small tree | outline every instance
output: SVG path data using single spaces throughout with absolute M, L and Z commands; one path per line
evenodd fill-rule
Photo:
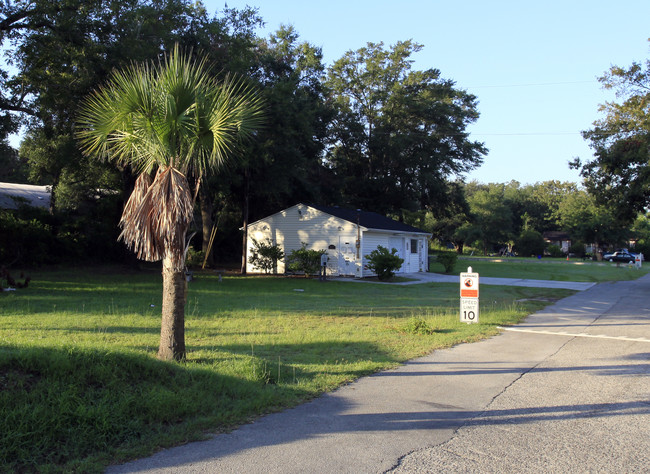
M 565 256 L 564 252 L 562 250 L 558 245 L 552 244 L 547 247 L 546 251 L 549 256 L 555 258 L 561 258 Z
M 520 235 L 516 243 L 516 249 L 519 255 L 527 257 L 534 255 L 543 255 L 545 244 L 542 234 L 534 230 L 523 230 Z
M 455 252 L 439 252 L 436 257 L 437 262 L 443 265 L 445 273 L 449 273 L 453 272 L 456 263 L 458 259 L 458 254 Z
M 392 278 L 397 270 L 401 267 L 404 262 L 404 260 L 397 255 L 397 249 L 394 248 L 390 251 L 386 248 L 380 245 L 367 256 L 367 267 L 372 271 L 377 274 L 379 280 L 388 280 Z
M 584 242 L 577 241 L 577 242 L 572 243 L 569 249 L 569 253 L 575 255 L 575 256 L 580 258 L 584 258 L 586 253 L 585 246 Z
M 301 249 L 291 251 L 286 260 L 288 269 L 295 272 L 304 272 L 306 276 L 317 274 L 320 270 L 321 256 L 327 252 L 324 250 L 309 250 L 306 248 L 307 244 L 303 242 Z
M 277 244 L 273 244 L 271 239 L 267 238 L 265 242 L 259 242 L 252 238 L 253 248 L 252 253 L 249 259 L 249 263 L 263 270 L 267 274 L 271 272 L 277 273 L 277 262 L 285 257 L 284 251 Z

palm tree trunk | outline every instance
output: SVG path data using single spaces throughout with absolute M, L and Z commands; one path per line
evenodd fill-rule
M 186 356 L 184 330 L 184 313 L 186 300 L 187 284 L 184 270 L 175 268 L 172 264 L 170 256 L 166 255 L 163 259 L 163 268 L 162 272 L 163 282 L 162 315 L 160 343 L 158 353 L 158 358 L 162 360 L 184 360 Z

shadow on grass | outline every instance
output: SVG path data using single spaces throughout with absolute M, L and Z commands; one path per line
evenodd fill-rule
M 88 472 L 99 471 L 109 463 L 149 454 L 159 448 L 202 438 L 204 430 L 223 430 L 281 406 L 291 406 L 310 396 L 309 392 L 297 386 L 276 386 L 221 374 L 195 364 L 165 363 L 144 354 L 90 350 L 72 347 L 62 348 L 26 347 L 2 345 L 0 349 L 0 411 L 4 414 L 0 423 L 0 457 L 3 461 L 3 469 L 21 472 L 51 470 Z

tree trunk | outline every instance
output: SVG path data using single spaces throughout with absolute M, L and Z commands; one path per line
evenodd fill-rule
M 249 172 L 248 167 L 245 170 L 244 177 L 245 181 L 244 186 L 243 219 L 242 253 L 241 270 L 240 274 L 244 275 L 246 274 L 247 252 L 247 239 L 249 211 L 249 186 L 250 182 L 249 177 Z
M 57 211 L 58 199 L 58 193 L 61 175 L 61 173 L 59 172 L 54 175 L 51 186 L 50 191 L 50 196 L 49 211 L 50 215 L 55 215 Z
M 212 230 L 213 223 L 212 214 L 213 209 L 212 202 L 204 185 L 200 192 L 200 205 L 202 225 L 202 231 L 203 235 L 202 240 L 202 251 L 207 257 L 206 263 L 208 267 L 214 267 L 214 258 L 213 260 L 211 249 L 208 255 L 209 242 Z
M 184 270 L 175 268 L 171 265 L 171 260 L 167 255 L 163 259 L 163 271 L 162 269 L 163 283 L 162 315 L 160 343 L 158 353 L 158 358 L 162 360 L 184 360 L 186 354 L 184 332 L 184 313 L 186 300 L 187 284 Z
M 595 249 L 596 249 L 594 253 L 598 262 L 601 262 L 603 259 L 603 254 L 600 250 L 600 245 L 598 241 L 597 240 L 594 244 Z

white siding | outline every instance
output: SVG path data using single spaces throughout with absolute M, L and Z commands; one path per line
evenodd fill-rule
M 306 243 L 308 249 L 319 250 L 326 250 L 329 258 L 328 265 L 328 274 L 338 274 L 339 251 L 339 238 L 354 245 L 356 241 L 357 225 L 335 217 L 302 204 L 299 204 L 251 224 L 248 229 L 248 242 L 247 259 L 250 255 L 253 247 L 252 238 L 259 241 L 270 238 L 273 243 L 280 246 L 287 256 L 293 250 L 301 249 L 302 243 Z M 285 273 L 285 261 L 278 262 L 278 273 Z M 259 272 L 259 270 L 247 262 L 247 272 Z

